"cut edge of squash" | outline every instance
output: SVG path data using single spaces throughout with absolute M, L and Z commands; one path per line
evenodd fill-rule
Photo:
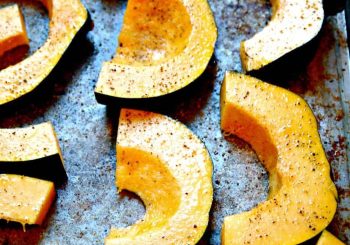
M 191 0 L 189 1 L 183 1 L 185 7 L 190 17 L 192 25 L 192 31 L 189 37 L 188 44 L 180 54 L 169 58 L 164 63 L 153 65 L 135 65 L 119 64 L 112 61 L 105 62 L 102 67 L 95 91 L 96 97 L 101 96 L 105 96 L 118 99 L 139 99 L 159 97 L 179 90 L 185 87 L 199 77 L 204 71 L 207 66 L 214 51 L 214 48 L 217 37 L 217 31 L 214 19 L 210 8 L 206 0 L 196 1 Z M 205 36 L 203 33 L 209 33 Z M 203 12 L 209 13 L 204 15 Z

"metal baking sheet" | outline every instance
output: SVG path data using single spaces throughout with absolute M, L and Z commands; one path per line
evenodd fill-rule
M 53 122 L 59 138 L 69 179 L 67 183 L 58 190 L 57 200 L 51 209 L 43 226 L 27 226 L 25 233 L 21 225 L 10 223 L 0 222 L 0 244 L 102 244 L 111 227 L 124 227 L 132 224 L 142 217 L 145 211 L 141 201 L 137 197 L 127 193 L 118 195 L 115 186 L 116 151 L 115 146 L 118 116 L 118 107 L 107 107 L 96 102 L 93 91 L 102 63 L 111 59 L 116 50 L 118 34 L 121 28 L 123 16 L 127 1 L 95 0 L 85 0 L 84 3 L 91 15 L 94 25 L 93 30 L 79 40 L 79 44 L 72 47 L 46 85 L 40 90 L 32 101 L 21 103 L 11 110 L 0 113 L 0 128 L 20 127 L 47 121 Z M 214 168 L 213 182 L 215 190 L 210 222 L 200 244 L 220 244 L 221 227 L 224 216 L 248 210 L 266 199 L 268 188 L 268 176 L 252 149 L 244 142 L 236 138 L 222 136 L 219 125 L 220 115 L 219 107 L 220 87 L 226 70 L 242 71 L 239 55 L 239 43 L 263 28 L 270 17 L 271 6 L 264 0 L 209 0 L 218 28 L 219 35 L 214 55 L 207 69 L 181 101 L 168 105 L 168 109 L 161 111 L 183 122 L 204 141 L 212 157 Z M 350 80 L 349 73 L 349 58 L 346 41 L 346 33 L 344 12 L 326 19 L 321 33 L 317 51 L 303 72 L 299 73 L 291 79 L 285 77 L 284 86 L 305 98 L 313 110 L 319 122 L 319 131 L 332 168 L 333 176 L 339 192 L 339 205 L 337 214 L 329 229 L 344 241 L 350 243 L 349 137 Z M 23 11 L 30 39 L 30 54 L 42 45 L 47 37 L 48 29 L 48 18 L 44 8 L 35 1 L 18 1 Z M 0 1 L 2 6 L 12 3 L 12 1 Z

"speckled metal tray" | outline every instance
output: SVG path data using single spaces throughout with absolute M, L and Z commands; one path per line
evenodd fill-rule
M 25 126 L 45 121 L 52 121 L 57 132 L 62 150 L 69 179 L 67 183 L 58 190 L 57 200 L 42 227 L 28 226 L 25 233 L 19 224 L 0 222 L 0 244 L 102 244 L 111 226 L 124 227 L 132 224 L 143 216 L 144 210 L 142 203 L 137 197 L 127 193 L 117 194 L 115 186 L 115 147 L 118 111 L 118 107 L 107 107 L 96 102 L 93 91 L 103 61 L 111 59 L 117 46 L 117 39 L 127 1 L 98 0 L 83 0 L 90 13 L 94 24 L 93 30 L 71 47 L 68 53 L 45 85 L 40 88 L 32 99 L 19 103 L 15 108 L 0 113 L 0 127 L 4 128 Z M 220 234 L 222 221 L 224 216 L 248 210 L 267 198 L 268 186 L 267 174 L 248 145 L 236 138 L 224 138 L 220 130 L 219 96 L 221 83 L 226 70 L 241 71 L 239 52 L 239 42 L 251 36 L 262 28 L 270 18 L 270 7 L 266 0 L 209 0 L 210 4 L 216 19 L 219 35 L 214 55 L 206 71 L 178 102 L 169 104 L 166 110 L 161 111 L 183 122 L 204 141 L 212 157 L 215 169 L 213 179 L 215 191 L 209 227 L 199 244 L 220 244 Z M 286 74 L 281 85 L 299 94 L 307 100 L 319 121 L 319 130 L 329 160 L 332 166 L 332 171 L 339 193 L 339 205 L 337 214 L 330 228 L 333 233 L 349 244 L 350 238 L 349 141 L 350 78 L 344 13 L 326 18 L 320 37 L 317 50 L 304 70 L 290 76 Z M 42 45 L 48 33 L 48 17 L 41 5 L 31 1 L 20 1 L 30 38 L 30 53 Z M 2 0 L 0 6 L 11 3 Z

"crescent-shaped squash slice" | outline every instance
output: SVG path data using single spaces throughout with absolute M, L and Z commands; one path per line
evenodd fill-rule
M 181 123 L 159 114 L 141 111 L 122 109 L 119 123 L 117 141 L 117 163 L 116 182 L 119 190 L 129 190 L 140 196 L 146 207 L 146 213 L 143 219 L 134 225 L 123 229 L 113 229 L 106 240 L 106 244 L 195 244 L 201 237 L 206 229 L 213 196 L 212 177 L 212 165 L 209 154 L 204 145 L 194 134 Z
M 101 102 L 106 101 L 101 98 L 115 98 L 132 99 L 157 97 L 171 93 L 184 87 L 196 79 L 205 69 L 213 53 L 215 43 L 217 36 L 217 30 L 211 10 L 206 0 L 129 0 L 125 14 L 123 27 L 119 39 L 119 45 L 115 58 L 103 64 L 95 92 L 97 100 Z
M 0 174 L 17 174 L 44 179 L 51 180 L 58 184 L 62 182 L 67 178 L 62 159 L 59 145 L 53 127 L 51 123 L 43 123 L 37 125 L 24 128 L 4 129 L 0 129 Z
M 231 216 L 225 218 L 222 233 L 222 244 L 298 244 L 311 238 L 325 229 L 332 219 L 335 213 L 337 204 L 337 192 L 330 176 L 330 167 L 324 152 L 317 129 L 316 119 L 306 102 L 300 97 L 284 89 L 260 81 L 254 78 L 239 74 L 227 73 L 222 88 L 221 101 L 221 127 L 226 132 L 234 134 L 251 144 L 270 175 L 270 191 L 268 200 L 249 211 Z
M 67 49 L 77 33 L 87 20 L 87 11 L 79 0 L 72 0 L 68 1 L 64 0 L 40 0 L 48 10 L 50 19 L 49 29 L 49 35 L 45 44 L 32 55 L 24 60 L 14 65 L 0 71 L 0 105 L 8 103 L 34 90 L 50 73 L 59 61 L 62 56 Z
M 344 243 L 337 238 L 332 234 L 326 230 L 324 230 L 321 235 L 316 245 L 345 245 L 345 243 Z
M 0 218 L 9 221 L 19 222 L 23 224 L 41 224 L 43 221 L 55 197 L 55 190 L 53 182 L 41 180 L 29 177 L 7 174 L 0 174 Z
M 22 45 L 28 45 L 29 41 L 27 35 L 24 22 L 23 17 L 17 4 L 15 4 L 10 6 L 6 7 L 0 9 L 0 56 L 4 54 L 5 52 Z
M 248 71 L 257 70 L 269 64 L 308 42 L 317 35 L 321 28 L 323 22 L 324 14 L 322 3 L 322 0 L 303 0 L 299 1 L 291 0 L 271 0 L 273 7 L 273 11 L 271 20 L 263 30 L 252 37 L 252 38 L 241 43 L 241 58 L 244 71 Z

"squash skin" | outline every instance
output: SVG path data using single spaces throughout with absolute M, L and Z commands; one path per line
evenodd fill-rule
M 206 0 L 195 1 L 193 0 L 168 0 L 165 2 L 158 0 L 153 1 L 135 0 L 130 0 L 126 11 L 123 29 L 120 35 L 120 46 L 117 51 L 116 57 L 112 60 L 103 64 L 99 79 L 96 85 L 95 94 L 97 101 L 101 103 L 112 100 L 127 99 L 127 100 L 153 98 L 160 97 L 172 93 L 181 89 L 188 85 L 200 76 L 205 69 L 213 53 L 215 44 L 217 37 L 217 29 L 209 6 Z M 151 55 L 145 51 L 141 41 L 134 37 L 133 33 L 143 31 L 146 37 L 151 39 L 156 43 L 165 36 L 167 30 L 173 34 L 169 36 L 166 44 L 155 44 L 145 41 L 145 45 L 150 45 L 154 51 Z M 153 21 L 147 21 L 146 16 L 135 18 L 134 6 L 139 6 L 150 5 L 150 19 Z M 172 23 L 172 18 L 163 17 L 169 15 L 177 11 L 179 13 L 175 17 L 180 19 L 183 31 L 180 34 L 178 28 L 179 24 L 175 22 Z M 157 25 L 163 26 L 164 29 L 159 28 L 159 33 L 154 34 Z M 168 10 L 166 2 L 176 7 Z M 130 21 L 134 19 L 138 20 L 135 25 Z M 141 44 L 135 47 L 132 44 L 136 42 Z M 164 23 L 156 21 L 170 20 Z M 156 10 L 151 9 L 153 3 Z M 177 37 L 183 35 L 182 39 Z M 141 10 L 138 14 L 142 15 Z M 102 99 L 106 97 L 110 99 Z M 161 57 L 159 60 L 157 56 Z
M 222 244 L 296 244 L 306 241 L 321 232 L 330 222 L 335 214 L 337 203 L 337 192 L 330 176 L 330 167 L 325 155 L 317 130 L 317 125 L 314 115 L 305 101 L 298 96 L 286 90 L 260 81 L 248 76 L 231 73 L 227 73 L 222 87 L 221 98 L 221 126 L 224 131 L 234 134 L 251 144 L 260 159 L 270 174 L 270 190 L 268 200 L 247 212 L 231 216 L 225 218 L 222 233 Z
M 55 192 L 54 183 L 29 177 L 7 174 L 0 174 L 0 219 L 22 223 L 23 225 L 28 224 L 36 224 L 40 225 L 43 221 L 49 209 L 55 198 Z
M 160 114 L 135 110 L 121 109 L 117 140 L 117 178 L 116 183 L 119 191 L 126 189 L 138 194 L 144 202 L 146 209 L 145 217 L 134 225 L 123 229 L 112 229 L 104 244 L 196 244 L 203 234 L 208 224 L 209 212 L 213 198 L 212 175 L 212 164 L 208 153 L 203 143 L 188 129 L 180 123 Z
M 285 0 L 271 0 L 273 7 L 272 18 L 266 27 L 260 32 L 256 34 L 250 39 L 242 42 L 240 50 L 243 70 L 247 72 L 258 70 L 282 57 L 288 53 L 298 48 L 312 40 L 319 32 L 323 24 L 324 14 L 322 0 L 301 1 Z
M 78 32 L 88 20 L 88 14 L 85 8 L 79 0 L 68 1 L 58 0 L 40 0 L 48 10 L 50 19 L 49 29 L 49 35 L 45 44 L 32 55 L 24 60 L 14 65 L 0 71 L 0 106 L 10 103 L 31 92 L 40 85 L 41 82 L 45 80 L 57 64 L 71 43 Z
M 51 123 L 44 123 L 25 128 L 5 129 L 0 129 L 0 174 L 16 174 L 53 181 L 58 185 L 60 185 L 66 181 L 67 177 L 64 167 L 62 155 L 54 129 Z
M 0 9 L 0 57 L 6 52 L 16 47 L 24 45 L 29 45 L 29 41 L 27 35 L 23 17 L 17 4 L 16 4 Z
M 325 12 L 325 15 L 334 15 L 344 10 L 346 2 L 345 0 L 323 0 L 323 4 Z
M 326 230 L 324 230 L 321 235 L 316 245 L 345 245 L 345 243 L 344 243 L 337 238 L 332 234 Z

